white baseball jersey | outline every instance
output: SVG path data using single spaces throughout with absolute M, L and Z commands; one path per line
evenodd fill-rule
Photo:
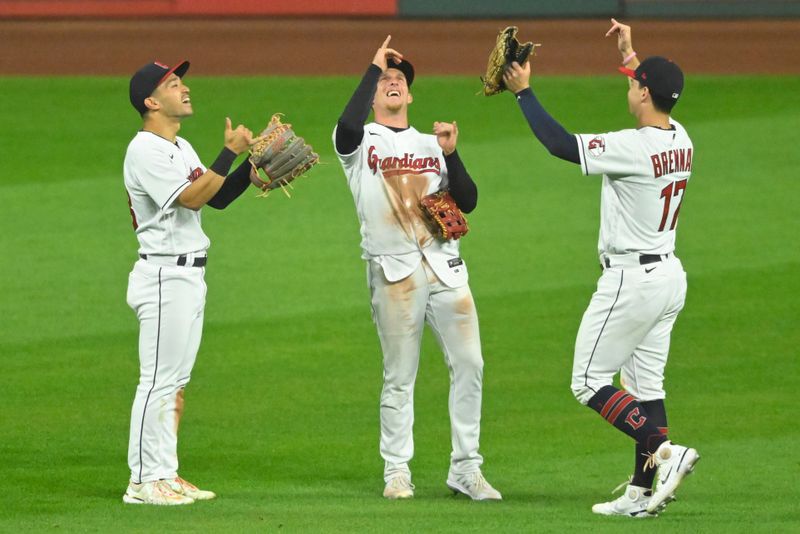
M 189 142 L 179 137 L 174 143 L 151 132 L 140 131 L 129 144 L 124 163 L 124 178 L 140 252 L 148 257 L 137 260 L 129 277 L 127 300 L 140 322 L 139 347 L 140 377 L 132 408 L 128 452 L 131 481 L 136 483 L 175 478 L 178 471 L 177 441 L 183 389 L 188 384 L 201 340 L 206 292 L 205 267 L 193 267 L 193 259 L 209 247 L 209 240 L 202 230 L 199 212 L 182 207 L 176 200 L 181 192 L 206 171 Z M 178 255 L 189 255 L 184 264 L 178 264 Z
M 412 127 L 398 133 L 375 122 L 364 126 L 364 137 L 358 148 L 350 154 L 337 154 L 343 168 L 356 205 L 357 214 L 360 222 L 362 257 L 380 264 L 387 279 L 391 282 L 404 279 L 416 270 L 424 256 L 437 276 L 449 287 L 458 287 L 467 284 L 467 267 L 459 256 L 459 245 L 457 240 L 444 241 L 433 236 L 425 223 L 419 204 L 421 197 L 447 188 L 447 170 L 441 148 L 434 135 L 422 134 Z
M 139 254 L 178 255 L 201 251 L 209 248 L 210 242 L 201 227 L 201 212 L 182 207 L 176 200 L 182 191 L 206 171 L 195 151 L 186 139 L 177 136 L 175 143 L 150 132 L 140 130 L 128 146 L 124 163 L 124 182 L 128 195 L 135 231 L 140 245 Z
M 684 128 L 674 120 L 669 120 L 674 129 L 666 130 L 654 127 L 646 127 L 599 134 L 577 134 L 582 170 L 585 175 L 603 174 L 601 198 L 601 225 L 597 250 L 601 254 L 625 254 L 633 252 L 645 254 L 671 254 L 675 247 L 675 231 L 680 208 L 686 186 L 691 173 L 693 145 Z

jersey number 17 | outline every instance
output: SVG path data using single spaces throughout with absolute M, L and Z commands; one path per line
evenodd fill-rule
M 658 231 L 664 231 L 668 217 L 672 197 L 676 197 L 680 195 L 680 199 L 678 205 L 673 214 L 669 230 L 674 230 L 676 225 L 680 209 L 684 196 L 685 189 L 687 184 L 687 179 L 683 179 L 672 183 L 662 189 L 660 198 L 664 199 L 664 204 L 661 222 Z

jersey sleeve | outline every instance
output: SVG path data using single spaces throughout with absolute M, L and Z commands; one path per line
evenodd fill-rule
M 338 123 L 333 132 L 332 138 L 335 152 L 345 171 L 349 174 L 349 171 L 359 163 L 359 157 L 363 144 L 363 140 L 353 151 L 348 154 L 341 154 L 336 147 L 336 132 L 338 127 Z
M 575 134 L 579 147 L 580 164 L 584 175 L 607 175 L 611 178 L 626 176 L 638 175 L 649 171 L 648 162 L 642 155 L 643 153 L 640 140 L 635 130 L 624 130 L 620 131 L 598 134 Z
M 161 149 L 157 146 L 139 146 L 132 155 L 132 160 L 136 176 L 140 186 L 149 197 L 163 210 L 170 206 L 185 188 L 191 184 L 183 169 L 183 165 L 173 153 L 171 158 L 170 153 Z

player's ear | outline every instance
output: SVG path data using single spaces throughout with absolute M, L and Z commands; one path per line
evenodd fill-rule
M 148 109 L 149 110 L 154 111 L 160 109 L 160 104 L 156 99 L 151 96 L 152 97 L 147 97 L 144 101 L 145 104 Z
M 413 95 L 409 92 L 407 96 L 407 104 L 411 104 L 413 101 Z

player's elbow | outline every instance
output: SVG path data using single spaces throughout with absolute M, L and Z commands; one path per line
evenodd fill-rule
M 194 195 L 188 194 L 185 195 L 186 191 L 178 197 L 179 204 L 183 207 L 191 210 L 196 211 L 200 210 L 206 203 L 201 199 Z
M 472 212 L 476 208 L 477 204 L 477 194 L 475 197 L 468 200 L 462 205 L 460 207 L 463 212 L 468 214 Z
M 568 134 L 565 136 L 549 141 L 545 145 L 546 148 L 551 155 L 563 160 L 575 163 L 579 163 L 579 149 L 576 138 Z

